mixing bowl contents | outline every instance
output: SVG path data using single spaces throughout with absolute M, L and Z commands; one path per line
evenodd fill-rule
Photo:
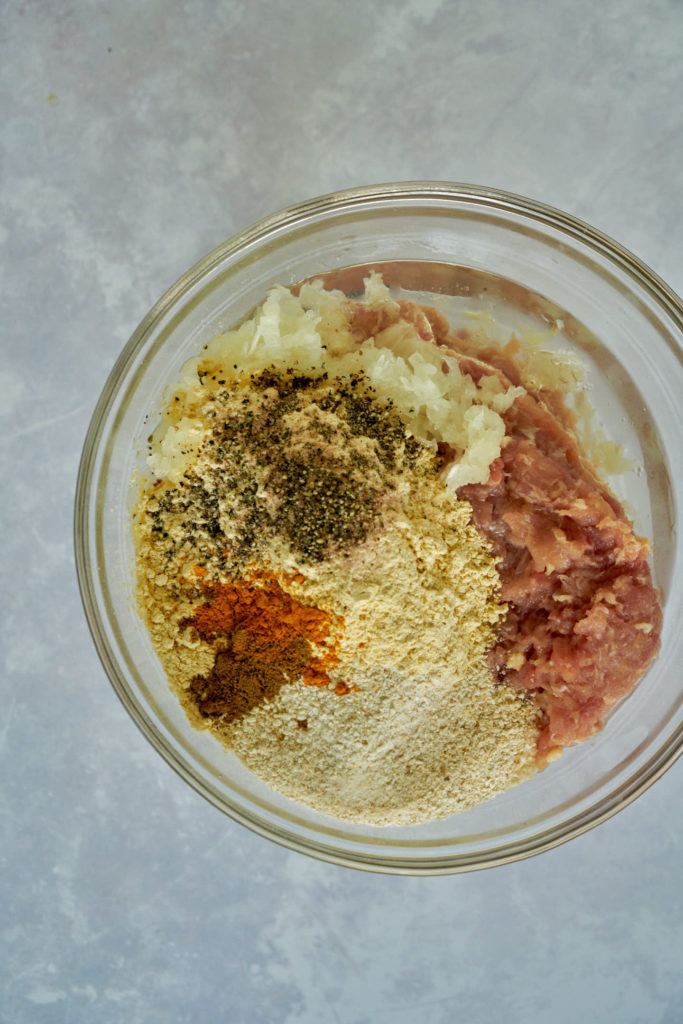
M 502 349 L 490 343 L 481 327 L 456 331 L 436 309 L 394 298 L 377 273 L 368 275 L 363 294 L 353 298 L 313 281 L 291 290 L 275 286 L 253 316 L 214 340 L 185 365 L 149 440 L 148 468 L 134 515 L 139 607 L 171 685 L 196 728 L 207 729 L 267 784 L 288 797 L 342 820 L 377 825 L 404 825 L 440 818 L 476 805 L 534 774 L 569 745 L 593 735 L 612 706 L 638 682 L 657 652 L 662 617 L 648 566 L 649 543 L 638 536 L 578 441 L 566 392 L 580 373 L 573 358 L 527 356 L 515 338 Z

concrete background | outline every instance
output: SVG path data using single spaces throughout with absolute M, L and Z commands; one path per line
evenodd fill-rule
M 679 0 L 503 1 L 499 0 L 253 1 L 4 2 L 0 21 L 1 393 L 3 707 L 0 722 L 0 1020 L 12 1024 L 177 1024 L 181 1022 L 387 1024 L 642 1022 L 683 1021 L 680 764 L 616 818 L 562 848 L 522 863 L 471 875 L 424 879 L 371 876 L 315 862 L 258 838 L 214 810 L 174 775 L 136 730 L 105 679 L 87 631 L 76 587 L 71 538 L 72 501 L 79 455 L 91 412 L 116 355 L 149 306 L 201 255 L 250 222 L 287 204 L 342 187 L 422 177 L 479 183 L 529 195 L 585 218 L 632 249 L 679 291 L 683 288 L 681 65 L 683 7 Z

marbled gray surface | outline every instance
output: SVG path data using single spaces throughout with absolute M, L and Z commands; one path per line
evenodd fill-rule
M 103 0 L 5 0 L 0 23 L 2 402 L 2 594 L 3 712 L 0 718 L 0 1020 L 14 1024 L 177 1024 L 181 1022 L 390 1024 L 636 1022 L 683 1021 L 681 871 L 681 768 L 675 767 L 638 801 L 596 830 L 538 858 L 484 873 L 431 879 L 380 877 L 328 866 L 278 848 L 220 815 L 173 774 L 136 730 L 110 688 L 89 638 L 76 589 L 71 538 L 72 500 L 80 449 L 94 403 L 118 352 L 148 307 L 187 266 L 239 228 L 284 205 L 343 186 L 422 177 L 489 184 L 533 196 L 587 219 L 635 251 L 679 291 L 683 286 L 681 68 L 683 9 L 679 0 L 609 0 L 546 4 L 538 0 L 391 0 L 331 2 Z

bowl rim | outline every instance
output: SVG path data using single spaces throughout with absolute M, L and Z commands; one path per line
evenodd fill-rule
M 551 227 L 585 244 L 639 283 L 683 334 L 683 301 L 650 267 L 614 239 L 575 216 L 538 201 L 496 188 L 444 181 L 401 181 L 351 188 L 324 194 L 271 213 L 228 238 L 185 271 L 150 308 L 130 337 L 112 366 L 91 417 L 80 458 L 75 491 L 73 530 L 77 582 L 88 627 L 103 668 L 123 706 L 147 740 L 179 776 L 208 801 L 232 819 L 281 846 L 333 864 L 380 873 L 437 875 L 479 870 L 528 858 L 558 846 L 606 821 L 637 798 L 670 768 L 683 751 L 683 723 L 678 726 L 633 776 L 577 814 L 527 838 L 508 841 L 501 846 L 460 855 L 452 852 L 442 856 L 421 856 L 411 859 L 346 850 L 334 851 L 327 844 L 301 838 L 281 825 L 270 826 L 238 807 L 230 806 L 159 737 L 153 723 L 138 705 L 118 671 L 117 661 L 107 640 L 89 566 L 89 503 L 102 427 L 114 403 L 126 371 L 151 330 L 191 288 L 231 257 L 301 224 L 312 216 L 397 203 L 412 207 L 421 202 L 467 203 L 475 208 L 491 208 Z

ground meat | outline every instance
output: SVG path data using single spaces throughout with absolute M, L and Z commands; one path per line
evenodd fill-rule
M 509 608 L 491 656 L 498 679 L 517 689 L 532 691 L 546 718 L 537 746 L 541 763 L 554 750 L 587 738 L 599 728 L 604 715 L 640 678 L 658 651 L 662 616 L 647 561 L 649 542 L 635 536 L 622 507 L 583 461 L 572 436 L 537 398 L 527 393 L 505 413 L 506 443 L 485 484 L 464 486 L 459 494 L 472 503 L 474 522 L 485 533 L 499 557 L 503 597 Z M 492 370 L 463 357 L 463 369 L 477 377 Z

